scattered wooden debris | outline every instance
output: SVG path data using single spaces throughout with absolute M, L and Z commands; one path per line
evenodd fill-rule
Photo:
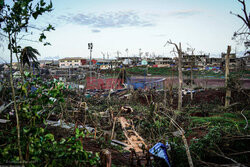
M 65 121 L 61 120 L 56 121 L 46 120 L 46 123 L 51 126 L 60 127 L 66 129 L 74 130 L 72 129 L 76 128 L 76 124 L 70 123 L 66 123 Z M 88 125 L 83 126 L 81 125 L 77 125 L 77 128 L 83 129 L 82 128 L 86 129 L 89 133 L 95 133 L 95 130 L 97 129 L 87 126 Z
M 133 113 L 133 109 L 129 106 L 123 106 L 125 107 L 121 107 L 121 111 L 127 113 Z
M 135 152 L 140 153 L 138 152 L 143 152 L 143 151 L 142 147 L 146 148 L 147 146 L 144 141 L 134 129 L 133 125 L 129 124 L 127 120 L 123 117 L 119 117 L 118 120 L 121 124 L 123 131 L 123 132 L 127 139 L 128 146 L 132 147 L 135 151 Z
M 13 101 L 11 102 L 10 103 L 6 105 L 4 104 L 0 106 L 0 113 L 1 113 L 11 105 L 15 102 Z
M 10 122 L 10 120 L 2 119 L 0 119 L 0 123 L 6 123 Z

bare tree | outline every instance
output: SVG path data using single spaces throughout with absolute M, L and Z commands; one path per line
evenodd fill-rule
M 179 111 L 182 110 L 182 90 L 183 82 L 182 67 L 182 54 L 181 43 L 179 43 L 179 47 L 176 43 L 174 43 L 170 40 L 166 42 L 168 43 L 166 44 L 169 44 L 174 45 L 177 51 L 178 55 L 178 67 L 179 77 L 178 92 L 178 109 Z
M 234 33 L 233 38 L 233 39 L 237 40 L 241 42 L 245 41 L 244 43 L 246 48 L 248 48 L 250 45 L 249 37 L 250 33 L 250 12 L 249 14 L 246 7 L 246 3 L 245 0 L 238 0 L 238 1 L 242 6 L 242 8 L 243 14 L 239 15 L 241 14 L 236 14 L 232 12 L 229 12 L 232 14 L 236 16 L 243 21 L 243 25 Z

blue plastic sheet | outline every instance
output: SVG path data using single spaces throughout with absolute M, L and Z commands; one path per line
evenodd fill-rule
M 31 87 L 31 91 L 32 93 L 36 92 L 37 88 L 33 86 Z
M 167 149 L 169 148 L 169 144 L 167 143 L 165 144 L 167 145 L 165 145 L 161 143 L 158 143 L 154 145 L 149 151 L 149 152 L 155 156 L 160 157 L 158 158 L 163 158 L 165 160 L 169 167 L 171 167 L 169 159 L 168 160 Z

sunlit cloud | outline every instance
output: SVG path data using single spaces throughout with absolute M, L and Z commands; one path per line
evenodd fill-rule
M 188 17 L 200 14 L 203 13 L 199 10 L 195 10 L 193 9 L 191 10 L 183 10 L 173 11 L 169 13 L 170 16 L 174 16 L 184 18 L 184 17 Z
M 130 27 L 147 27 L 156 25 L 153 22 L 143 18 L 138 14 L 136 12 L 130 11 L 122 11 L 120 12 L 108 12 L 100 14 L 82 13 L 75 14 L 70 16 L 64 15 L 59 16 L 58 19 L 62 21 L 63 20 L 67 22 L 68 23 L 72 23 L 80 25 L 89 26 L 96 28 L 111 28 Z
M 90 30 L 94 33 L 98 33 L 102 31 L 99 31 L 101 30 L 95 29 Z

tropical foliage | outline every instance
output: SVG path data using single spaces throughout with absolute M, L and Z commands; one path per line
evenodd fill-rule
M 26 46 L 28 47 L 24 47 L 21 52 L 20 61 L 21 59 L 21 65 L 24 67 L 26 63 L 30 68 L 31 60 L 33 65 L 34 64 L 35 67 L 38 68 L 39 63 L 37 57 L 38 56 L 40 56 L 40 54 L 37 49 L 32 48 L 31 46 Z

